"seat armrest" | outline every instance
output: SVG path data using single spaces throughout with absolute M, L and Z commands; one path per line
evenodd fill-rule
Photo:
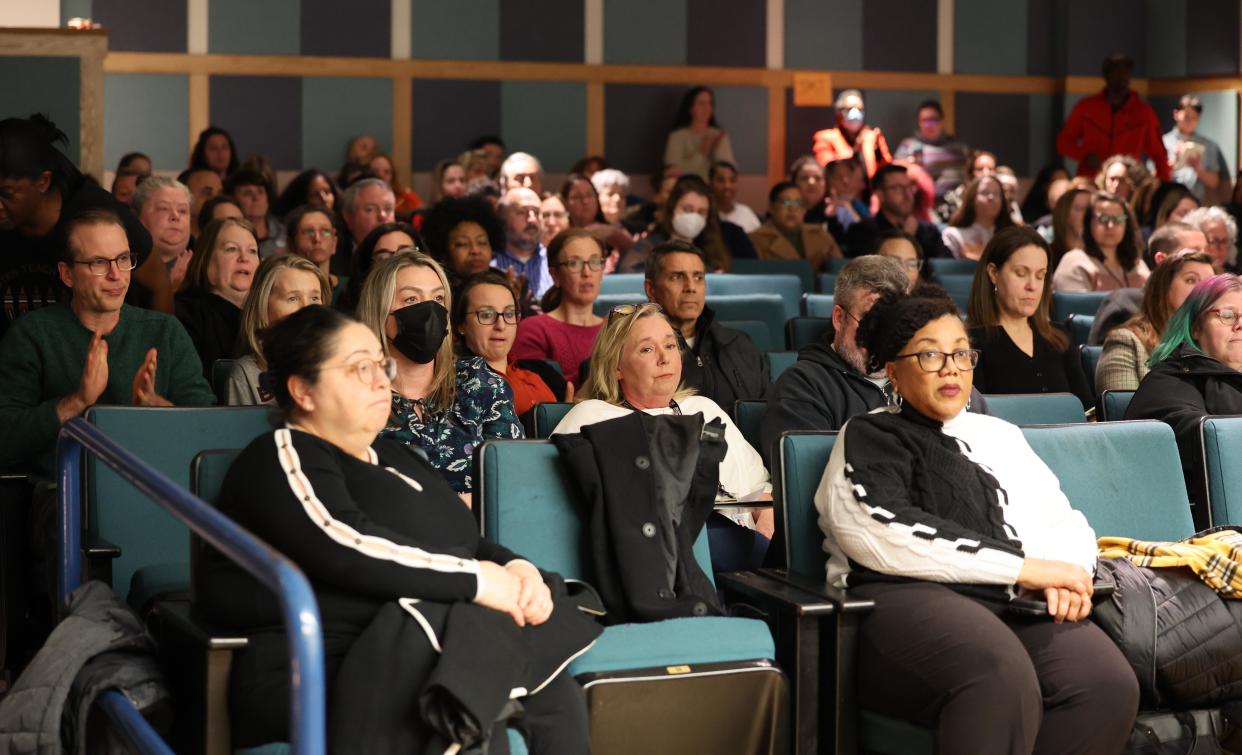
M 792 573 L 784 569 L 761 569 L 761 573 L 816 596 L 832 601 L 841 613 L 868 612 L 874 608 L 874 601 L 866 598 L 859 598 L 851 596 L 848 591 L 830 585 L 821 578 L 813 578 L 798 574 Z
M 804 591 L 795 586 L 757 572 L 731 572 L 717 575 L 717 583 L 726 593 L 745 600 L 758 602 L 766 606 L 773 606 L 778 610 L 791 612 L 799 616 L 825 616 L 836 612 L 836 605 L 833 601 Z
M 88 559 L 99 559 L 103 558 L 114 559 L 120 557 L 122 553 L 122 549 L 118 546 L 106 540 L 96 537 L 84 543 L 82 547 L 83 553 Z

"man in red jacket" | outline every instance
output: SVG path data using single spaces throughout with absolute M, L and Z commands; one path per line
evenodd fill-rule
M 1062 156 L 1078 161 L 1077 176 L 1095 177 L 1104 159 L 1115 154 L 1127 154 L 1140 161 L 1150 157 L 1160 180 L 1170 181 L 1170 170 L 1159 124 L 1153 109 L 1136 93 L 1130 90 L 1130 78 L 1134 61 L 1124 54 L 1113 54 L 1104 61 L 1103 70 L 1106 86 L 1102 92 L 1084 98 L 1075 105 L 1057 137 L 1057 149 Z

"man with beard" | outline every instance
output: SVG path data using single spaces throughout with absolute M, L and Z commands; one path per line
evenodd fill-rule
M 858 324 L 880 296 L 887 292 L 905 292 L 910 281 L 898 260 L 890 257 L 868 255 L 857 258 L 845 266 L 837 278 L 832 316 L 832 337 L 830 343 L 816 343 L 802 349 L 797 362 L 782 373 L 775 384 L 761 423 L 761 451 L 768 466 L 772 468 L 775 444 L 785 431 L 838 431 L 852 417 L 890 403 L 888 381 L 883 372 L 872 375 L 866 374 L 867 355 L 855 341 Z M 981 396 L 972 389 L 970 411 L 986 414 L 986 406 Z
M 763 400 L 770 394 L 772 384 L 767 359 L 746 334 L 723 326 L 715 320 L 715 313 L 705 305 L 706 281 L 706 258 L 703 252 L 692 244 L 680 241 L 671 241 L 656 245 L 649 254 L 644 269 L 646 294 L 649 300 L 660 305 L 677 335 L 682 353 L 682 384 L 709 398 L 729 412 L 736 400 Z
M 541 200 L 536 192 L 529 188 L 517 187 L 505 192 L 500 203 L 500 214 L 505 223 L 506 243 L 504 250 L 495 250 L 491 265 L 510 274 L 516 282 L 524 281 L 532 297 L 537 301 L 552 285 L 547 262 L 547 251 L 541 242 L 542 231 L 540 221 Z

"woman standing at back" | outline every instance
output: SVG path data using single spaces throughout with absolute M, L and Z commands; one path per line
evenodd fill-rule
M 712 163 L 719 161 L 735 162 L 728 135 L 717 123 L 714 113 L 714 92 L 706 86 L 697 86 L 687 91 L 683 98 L 673 128 L 667 139 L 664 160 L 664 165 L 678 165 L 684 174 L 693 174 L 706 181 Z

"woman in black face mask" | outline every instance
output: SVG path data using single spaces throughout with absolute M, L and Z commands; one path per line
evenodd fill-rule
M 511 390 L 504 379 L 489 369 L 481 356 L 457 360 L 449 334 L 450 289 L 443 269 L 432 258 L 418 251 L 395 256 L 374 267 L 363 284 L 356 315 L 379 336 L 387 354 L 397 361 L 397 376 L 392 382 L 393 397 L 390 423 L 381 435 L 420 449 L 460 495 L 468 501 L 472 488 L 473 450 L 487 438 L 520 438 L 524 435 L 513 407 Z

